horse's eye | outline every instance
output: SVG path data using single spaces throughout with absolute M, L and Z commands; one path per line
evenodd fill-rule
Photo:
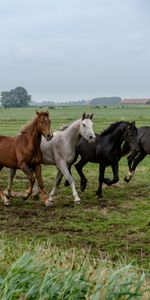
M 130 131 L 128 134 L 129 137 L 132 137 L 133 135 Z
M 87 127 L 86 126 L 83 122 L 83 127 Z

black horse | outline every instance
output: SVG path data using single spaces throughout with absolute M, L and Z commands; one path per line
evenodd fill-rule
M 96 142 L 88 144 L 84 138 L 81 138 L 77 147 L 76 156 L 74 160 L 70 166 L 70 172 L 71 170 L 71 165 L 77 160 L 78 154 L 82 158 L 74 165 L 81 179 L 80 184 L 80 188 L 83 192 L 86 188 L 87 180 L 83 173 L 82 169 L 88 162 L 97 163 L 99 164 L 99 185 L 96 194 L 98 195 L 99 201 L 102 196 L 102 186 L 103 182 L 109 186 L 115 183 L 119 180 L 118 171 L 118 163 L 121 157 L 122 153 L 121 148 L 124 141 L 126 141 L 130 146 L 130 150 L 131 148 L 133 153 L 139 151 L 139 147 L 137 143 L 137 129 L 134 122 L 127 122 L 121 121 L 112 124 L 105 130 L 100 134 L 96 134 Z M 113 176 L 114 176 L 112 180 L 104 177 L 106 166 L 111 166 L 113 172 Z M 67 182 L 64 184 L 67 185 Z
M 150 154 L 150 127 L 148 126 L 142 126 L 137 129 L 138 131 L 137 139 L 139 147 L 139 151 L 137 152 L 132 152 L 130 146 L 128 142 L 125 142 L 122 148 L 122 155 L 126 155 L 126 154 L 130 153 L 128 157 L 127 157 L 129 172 L 127 176 L 125 176 L 124 180 L 127 182 L 129 182 L 133 176 L 136 168 L 139 163 L 144 159 L 146 155 Z

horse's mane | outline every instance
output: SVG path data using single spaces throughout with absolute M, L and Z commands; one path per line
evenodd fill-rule
M 33 127 L 34 128 L 39 115 L 42 115 L 47 117 L 48 116 L 48 112 L 40 112 L 36 114 L 39 114 L 35 116 L 35 118 L 29 121 L 21 128 L 20 132 L 22 133 L 26 133 L 32 131 Z
M 63 131 L 68 128 L 68 127 L 72 124 L 74 123 L 69 123 L 71 124 L 66 125 L 63 126 L 58 129 L 59 131 Z
M 59 128 L 59 131 L 63 131 L 73 124 L 73 123 L 77 121 L 72 121 L 74 122 L 69 123 L 71 124 L 65 125 Z M 85 114 L 84 119 L 91 119 L 91 115 L 89 114 Z
M 36 120 L 37 120 L 37 117 L 35 117 L 35 118 L 29 121 L 21 128 L 20 132 L 22 133 L 26 133 L 32 131 L 33 127 L 34 128 Z
M 101 133 L 100 132 L 100 136 L 104 136 L 113 132 L 116 128 L 122 124 L 126 124 L 128 122 L 122 121 L 117 122 L 113 123 Z
M 63 131 L 67 129 L 69 127 L 77 121 L 74 121 L 70 123 L 67 125 L 65 125 L 61 127 L 57 130 L 62 131 Z

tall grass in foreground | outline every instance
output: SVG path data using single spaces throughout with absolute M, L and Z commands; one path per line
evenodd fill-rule
M 64 250 L 52 247 L 50 243 L 46 243 L 27 246 L 27 250 L 23 253 L 22 249 L 16 244 L 12 246 L 8 246 L 4 243 L 0 253 L 0 264 L 1 268 L 0 273 L 0 300 L 27 299 L 32 299 L 43 300 L 50 299 L 54 300 L 56 299 L 61 300 L 65 299 L 76 300 L 82 299 L 99 300 L 104 299 L 108 300 L 123 299 L 150 299 L 149 279 L 148 276 L 141 272 L 130 264 L 124 266 L 120 265 L 114 266 L 112 263 L 102 259 L 98 260 L 91 259 L 90 256 L 83 251 L 80 253 L 73 249 L 65 251 Z

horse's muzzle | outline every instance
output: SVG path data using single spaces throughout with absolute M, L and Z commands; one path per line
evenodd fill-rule
M 89 137 L 88 142 L 90 143 L 94 143 L 96 141 L 96 137 L 90 136 Z
M 131 151 L 135 153 L 138 153 L 140 150 L 140 148 L 137 144 L 136 148 L 135 146 L 131 147 Z
M 47 141 L 49 141 L 53 138 L 53 134 L 47 134 L 45 137 Z

